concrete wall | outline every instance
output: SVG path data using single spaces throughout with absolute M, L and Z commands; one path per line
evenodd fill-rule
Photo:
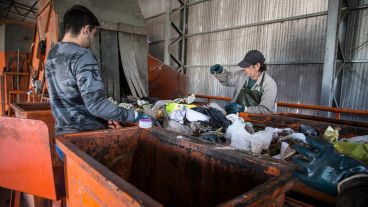
M 18 25 L 12 24 L 8 24 L 6 25 L 5 26 L 5 51 L 9 52 L 12 51 L 17 51 L 19 48 L 20 52 L 22 52 L 29 53 L 33 38 L 34 29 L 30 27 L 26 27 Z

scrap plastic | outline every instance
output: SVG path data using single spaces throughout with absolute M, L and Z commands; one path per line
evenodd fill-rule
M 336 142 L 338 143 L 334 143 L 334 146 L 335 150 L 342 154 L 350 157 L 355 159 L 363 161 L 366 164 L 368 164 L 368 143 L 362 143 L 342 142 Z
M 324 139 L 329 142 L 332 143 L 337 141 L 339 136 L 339 132 L 338 129 L 334 129 L 330 126 L 329 125 L 325 132 L 323 136 Z
M 227 128 L 226 132 L 226 136 L 230 138 L 231 140 L 231 146 L 238 149 L 250 151 L 255 154 L 259 154 L 263 151 L 261 150 L 266 150 L 269 148 L 274 130 L 273 128 L 267 127 L 264 131 L 260 131 L 253 134 L 248 133 L 245 129 L 245 124 L 238 119 L 231 125 Z
M 187 108 L 185 108 L 186 112 L 186 117 L 189 122 L 204 121 L 206 122 L 209 121 L 209 117 L 201 113 L 191 109 Z

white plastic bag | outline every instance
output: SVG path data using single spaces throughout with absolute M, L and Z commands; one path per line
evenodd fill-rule
M 234 123 L 238 120 L 240 120 L 240 122 L 244 122 L 244 119 L 235 114 L 230 114 L 225 117 L 232 122 L 233 123 Z
M 245 129 L 245 125 L 239 120 L 237 120 L 227 128 L 225 136 L 231 139 L 231 146 L 233 146 L 235 148 L 243 150 L 250 150 L 251 145 L 249 140 L 246 139 L 246 137 L 250 135 Z
M 352 143 L 361 144 L 368 143 L 368 135 L 363 135 L 365 136 L 359 136 L 353 137 L 349 139 L 344 138 L 338 141 L 347 141 Z
M 184 109 L 182 110 L 180 110 L 172 111 L 169 116 L 171 120 L 173 120 L 181 124 L 185 123 L 184 122 L 184 118 L 186 114 L 186 110 Z
M 238 119 L 234 119 L 234 123 L 228 127 L 227 131 L 226 132 L 226 136 L 230 138 L 231 140 L 231 146 L 232 146 L 238 149 L 245 150 L 250 150 L 252 153 L 259 154 L 263 149 L 266 150 L 268 149 L 271 142 L 273 133 L 275 132 L 275 128 L 267 128 L 263 131 L 260 131 L 253 134 L 249 134 L 245 129 L 245 124 L 240 121 L 242 120 Z
M 279 139 L 278 142 L 280 142 L 290 139 L 298 140 L 303 142 L 306 143 L 306 136 L 302 133 L 294 133 L 290 134 L 284 137 Z
M 187 108 L 185 108 L 186 113 L 186 117 L 188 121 L 192 122 L 201 121 L 209 121 L 209 117 L 204 114 L 201 113 L 191 109 Z
M 245 138 L 250 141 L 251 145 L 251 149 L 252 153 L 259 154 L 260 154 L 262 150 L 267 150 L 269 147 L 272 140 L 272 136 L 275 130 L 272 128 L 267 127 L 264 131 L 260 131 L 250 135 Z

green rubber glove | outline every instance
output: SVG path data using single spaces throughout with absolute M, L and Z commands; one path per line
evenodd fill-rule
M 295 145 L 294 149 L 306 158 L 294 157 L 293 162 L 298 165 L 299 169 L 294 172 L 294 175 L 308 185 L 314 188 L 331 195 L 337 195 L 337 184 L 343 179 L 351 176 L 355 174 L 368 174 L 368 167 L 361 162 L 344 155 L 337 153 L 332 145 L 322 140 L 319 140 L 315 138 L 307 137 L 306 141 L 310 146 L 310 148 L 304 147 L 300 145 Z
M 211 65 L 210 72 L 212 74 L 222 73 L 223 72 L 223 68 L 220 64 L 216 64 L 212 66 Z
M 236 103 L 232 103 L 228 105 L 224 108 L 227 113 L 230 114 L 235 114 L 239 112 L 244 112 L 244 106 L 241 105 Z
M 152 119 L 150 120 L 154 121 L 154 118 L 149 115 L 145 114 L 141 112 L 138 112 L 137 116 L 135 120 L 135 122 L 138 122 L 140 118 L 141 119 Z

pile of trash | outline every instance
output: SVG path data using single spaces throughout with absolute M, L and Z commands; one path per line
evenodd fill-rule
M 110 98 L 110 101 L 121 107 L 129 109 L 133 108 L 137 111 L 147 114 L 154 118 L 157 126 L 189 136 L 193 136 L 205 141 L 219 143 L 235 149 L 247 151 L 256 154 L 263 154 L 271 156 L 275 158 L 287 160 L 297 153 L 293 148 L 294 144 L 304 145 L 306 142 L 306 136 L 321 137 L 334 145 L 336 150 L 343 154 L 347 154 L 364 161 L 368 164 L 368 136 L 364 136 L 351 139 L 339 139 L 339 129 L 335 129 L 328 127 L 323 134 L 319 131 L 311 127 L 301 124 L 297 131 L 290 128 L 281 129 L 277 128 L 267 127 L 263 130 L 255 131 L 252 123 L 246 122 L 236 114 L 227 114 L 224 108 L 215 103 L 205 104 L 194 104 L 196 97 L 193 95 L 186 97 L 173 100 L 160 100 L 156 98 L 149 98 L 139 99 L 132 97 L 125 98 L 122 103 L 118 103 Z

